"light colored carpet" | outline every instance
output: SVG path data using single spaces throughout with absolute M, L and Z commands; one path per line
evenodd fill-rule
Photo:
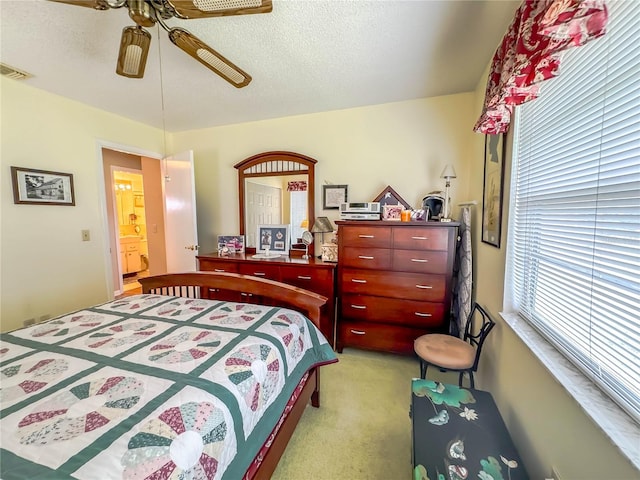
M 321 369 L 321 404 L 319 410 L 308 405 L 273 476 L 272 480 L 336 480 L 365 478 L 369 479 L 396 480 L 412 479 L 411 450 L 411 421 L 409 415 L 411 396 L 411 379 L 419 376 L 419 364 L 416 358 L 346 348 L 339 356 L 339 363 L 326 366 Z M 451 375 L 437 372 L 429 378 L 439 379 L 438 375 Z

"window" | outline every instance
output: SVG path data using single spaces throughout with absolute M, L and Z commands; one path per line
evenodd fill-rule
M 607 35 L 582 47 L 571 50 L 564 57 L 560 76 L 543 84 L 539 98 L 517 108 L 508 247 L 508 295 L 512 309 L 533 326 L 636 419 L 640 422 L 640 47 L 640 2 L 610 1 L 608 5 L 610 17 Z

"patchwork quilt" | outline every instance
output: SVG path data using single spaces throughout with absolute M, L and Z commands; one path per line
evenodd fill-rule
M 337 362 L 336 354 L 313 323 L 296 311 L 275 307 L 144 294 L 106 303 L 0 336 L 0 478 L 7 479 L 240 479 L 277 423 L 292 393 L 311 367 Z

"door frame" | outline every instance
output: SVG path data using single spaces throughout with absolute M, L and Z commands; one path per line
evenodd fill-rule
M 118 231 L 113 231 L 113 226 L 110 225 L 107 208 L 106 181 L 104 173 L 104 160 L 102 150 L 105 149 L 135 155 L 143 156 L 161 161 L 163 157 L 161 153 L 153 152 L 128 145 L 119 144 L 104 140 L 98 139 L 96 142 L 96 148 L 97 152 L 96 157 L 98 165 L 98 178 L 97 178 L 100 203 L 100 210 L 104 244 L 103 253 L 103 259 L 105 270 L 107 293 L 107 299 L 112 300 L 117 295 L 121 294 L 123 290 L 122 275 L 118 266 L 119 285 L 114 285 L 114 275 L 112 257 L 114 255 L 119 256 L 119 249 L 116 253 L 111 251 L 112 240 L 117 246 L 119 238 Z M 119 265 L 119 258 L 116 263 Z M 112 177 L 109 182 L 112 183 Z

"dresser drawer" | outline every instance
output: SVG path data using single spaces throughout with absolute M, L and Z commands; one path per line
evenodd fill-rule
M 385 351 L 403 354 L 411 354 L 414 352 L 413 347 L 413 343 L 416 338 L 428 332 L 428 329 L 421 329 L 383 324 L 350 321 L 342 320 L 339 325 L 339 329 L 338 333 L 339 343 L 338 352 L 344 346 L 357 347 L 361 348 Z
M 333 295 L 333 270 L 325 269 L 312 269 L 301 267 L 280 267 L 280 281 L 287 284 L 306 289 L 325 296 L 329 297 Z
M 393 235 L 393 247 L 399 249 L 436 250 L 447 250 L 450 248 L 449 243 L 449 228 L 415 227 L 394 228 Z
M 239 264 L 239 273 L 258 277 L 263 278 L 279 281 L 280 271 L 279 267 L 276 265 L 268 265 L 263 262 L 248 262 Z
M 357 268 L 380 269 L 389 270 L 392 266 L 392 262 L 391 258 L 392 250 L 381 248 L 344 247 L 342 253 L 342 262 L 345 267 Z
M 233 273 L 238 273 L 238 263 L 226 262 L 218 261 L 200 258 L 198 260 L 199 270 L 204 271 L 222 272 Z
M 393 250 L 392 270 L 399 271 L 424 273 L 446 274 L 448 270 L 448 252 L 444 251 L 414 250 Z
M 433 274 L 420 274 L 400 272 L 384 272 L 369 270 L 344 269 L 341 275 L 342 293 L 349 293 L 366 294 L 374 296 L 397 298 L 433 302 L 443 301 L 445 297 L 446 276 Z
M 379 227 L 356 226 L 352 227 L 340 227 L 338 237 L 343 246 L 360 247 L 378 247 L 387 248 L 391 246 L 391 227 Z
M 442 326 L 445 318 L 445 309 L 443 303 L 426 302 L 362 295 L 346 294 L 342 296 L 340 309 L 342 317 L 356 320 L 409 326 L 423 328 L 437 328 Z

